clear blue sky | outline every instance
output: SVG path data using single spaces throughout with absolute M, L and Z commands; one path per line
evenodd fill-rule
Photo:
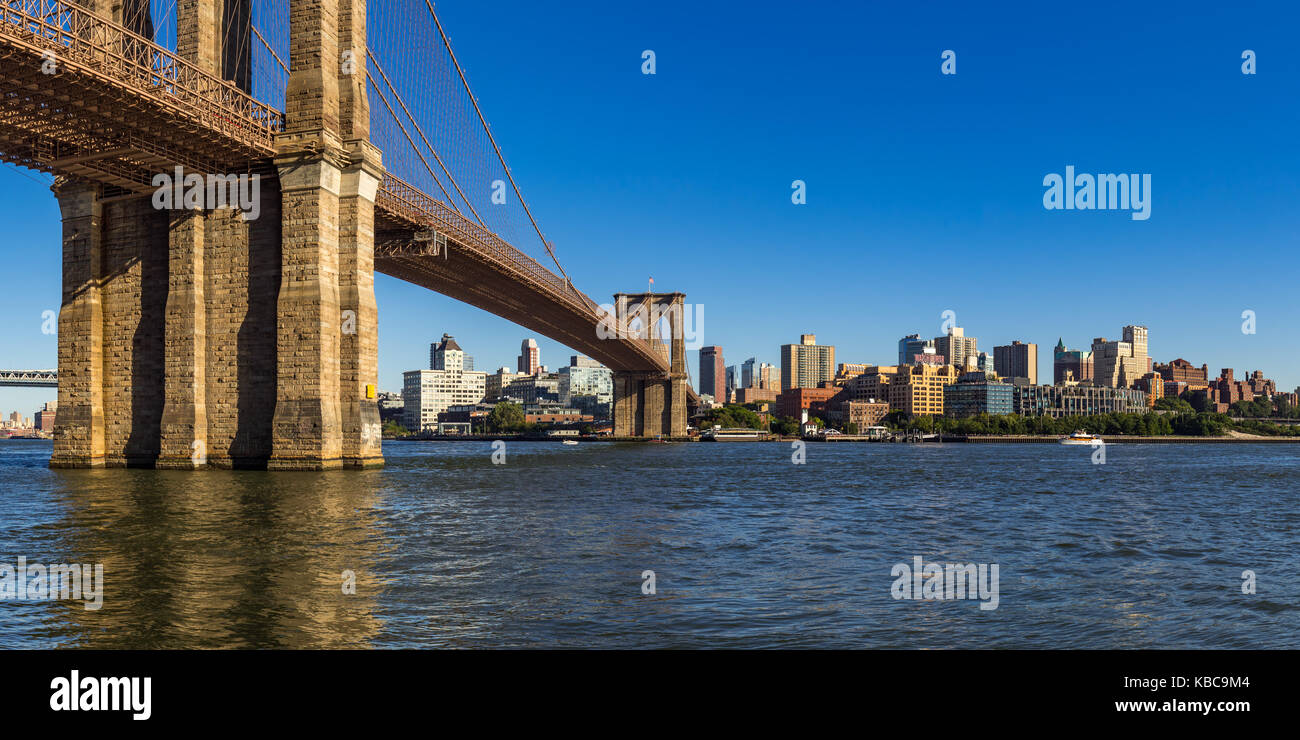
M 751 357 L 777 364 L 780 346 L 809 331 L 837 347 L 837 361 L 891 363 L 903 334 L 938 335 L 945 309 L 987 350 L 1015 339 L 1040 344 L 1040 374 L 1050 374 L 1050 349 L 1060 335 L 1072 347 L 1086 347 L 1096 335 L 1115 339 L 1126 322 L 1148 325 L 1155 359 L 1263 370 L 1287 390 L 1300 384 L 1300 330 L 1296 323 L 1300 186 L 1300 65 L 1294 52 L 1300 15 L 1291 3 L 1086 3 L 1074 9 L 1031 3 L 746 2 L 562 3 L 441 1 L 437 7 L 520 185 L 575 283 L 601 302 L 617 291 L 643 291 L 647 277 L 705 307 L 704 343 L 722 345 L 728 365 Z M 59 220 L 54 198 L 29 175 L 7 165 L 0 168 L 8 281 L 0 296 L 0 367 L 54 367 L 56 339 L 40 334 L 41 312 L 59 302 Z M 485 371 L 513 362 L 527 331 L 482 311 L 380 275 L 380 388 L 399 390 L 401 371 L 427 366 L 429 342 L 449 331 Z M 1136 222 L 1124 211 L 1046 211 L 1042 178 L 1069 165 L 1080 172 L 1152 174 L 1151 219 Z M 54 392 L 0 389 L 0 409 L 32 412 Z M 543 362 L 555 368 L 572 352 L 541 338 Z M 940 75 L 941 52 L 957 53 L 957 75 Z M 807 182 L 807 205 L 791 204 L 791 181 Z M 657 75 L 640 74 L 644 49 L 656 51 Z M 1240 73 L 1245 49 L 1256 51 L 1258 74 Z M 1241 312 L 1256 311 L 1257 334 L 1241 333 Z

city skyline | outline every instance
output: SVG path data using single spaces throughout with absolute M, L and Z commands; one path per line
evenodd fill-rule
M 837 347 L 837 361 L 887 363 L 900 335 L 939 336 L 945 310 L 988 348 L 1020 339 L 1040 346 L 1039 370 L 1058 337 L 1077 350 L 1131 322 L 1151 327 L 1153 357 L 1270 374 L 1283 389 L 1300 386 L 1300 335 L 1290 294 L 1276 287 L 1295 277 L 1297 183 L 1284 156 L 1299 109 L 1290 88 L 1300 75 L 1283 19 L 1239 7 L 1198 18 L 1159 7 L 1122 7 L 1127 23 L 1116 29 L 1104 13 L 1070 15 L 1081 40 L 1068 54 L 1052 46 L 1051 21 L 996 8 L 833 8 L 792 18 L 786 32 L 801 40 L 799 58 L 718 49 L 713 42 L 721 28 L 759 35 L 761 27 L 722 9 L 669 3 L 655 13 L 578 4 L 557 9 L 515 4 L 490 28 L 469 4 L 449 3 L 439 9 L 457 29 L 455 43 L 525 193 L 575 282 L 600 303 L 655 276 L 657 290 L 680 290 L 706 310 L 702 343 L 723 346 L 731 358 L 778 362 L 780 344 L 807 332 Z M 43 312 L 59 308 L 59 212 L 43 176 L 4 164 L 0 172 L 10 224 L 10 273 L 22 278 L 0 295 L 0 368 L 55 367 L 55 336 L 42 334 Z M 517 342 L 533 332 L 451 299 L 379 274 L 379 386 L 399 390 L 403 371 L 424 366 L 425 344 L 444 332 L 462 338 L 481 369 L 515 365 Z M 1126 213 L 1049 211 L 1042 207 L 1043 177 L 1072 165 L 1082 171 L 1152 173 L 1151 219 L 1133 222 Z M 736 120 L 762 91 L 809 101 L 819 111 L 815 128 L 799 110 L 765 110 L 762 118 Z M 53 389 L 0 388 L 0 407 L 33 411 L 54 398 Z M 965 282 L 938 289 L 899 278 L 923 263 L 962 275 Z M 872 280 L 871 301 L 826 279 L 840 274 Z M 702 244 L 726 266 L 723 271 L 697 269 Z M 1241 75 L 1241 50 L 1258 52 L 1258 75 Z M 957 75 L 940 75 L 941 50 L 957 51 Z M 571 350 L 539 336 L 542 357 L 567 357 Z M 792 205 L 789 186 L 796 178 L 807 184 L 807 204 Z M 641 75 L 641 51 L 656 50 L 658 74 Z M 779 301 L 754 301 L 753 287 L 778 286 Z M 1256 334 L 1240 332 L 1246 309 L 1257 315 Z M 608 260 L 611 241 L 639 261 Z M 907 33 L 879 33 L 880 14 Z M 502 32 L 525 39 L 503 53 Z M 689 351 L 687 364 L 697 385 L 698 352 Z M 1071 95 L 1043 95 L 1049 81 Z M 1120 267 L 1144 280 L 1114 277 Z M 559 93 L 567 110 L 546 103 Z M 1236 271 L 1223 258 L 1240 254 Z

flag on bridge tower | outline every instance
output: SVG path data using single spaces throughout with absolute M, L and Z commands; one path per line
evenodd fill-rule
M 649 277 L 649 283 L 648 292 L 653 292 L 653 286 L 654 282 L 653 277 Z

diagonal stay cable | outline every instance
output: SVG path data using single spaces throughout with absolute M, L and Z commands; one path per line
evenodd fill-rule
M 449 206 L 459 214 L 464 215 L 457 206 L 431 168 L 419 148 L 412 139 L 385 96 L 376 83 L 371 75 L 367 72 L 367 79 L 387 108 L 408 142 L 446 198 Z
M 385 71 L 367 47 L 367 55 L 393 94 L 399 105 L 406 114 L 424 143 L 447 176 L 453 186 L 479 223 L 486 228 L 486 225 L 447 168 L 435 149 L 429 142 L 418 122 L 410 112 L 399 93 L 394 89 Z
M 560 264 L 551 245 L 546 239 L 530 210 L 523 198 L 519 188 L 505 162 L 499 147 L 493 136 L 475 97 L 469 87 L 466 77 L 453 52 L 448 38 L 434 10 L 430 0 L 425 0 L 425 4 L 438 30 L 445 47 L 458 73 L 465 90 L 504 170 L 525 212 L 550 256 L 567 282 L 569 277 Z
M 286 64 L 269 44 L 258 30 L 255 25 L 250 23 L 250 27 L 258 39 L 279 65 L 286 74 L 289 74 L 289 70 Z

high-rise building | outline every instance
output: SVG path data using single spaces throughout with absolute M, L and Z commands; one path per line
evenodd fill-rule
M 464 352 L 450 335 L 444 334 L 441 341 L 432 345 L 431 352 L 432 369 L 410 371 L 403 373 L 403 423 L 409 430 L 418 431 L 437 427 L 439 414 L 446 411 L 450 406 L 471 405 L 481 402 L 485 397 L 486 373 L 464 370 Z
M 945 359 L 947 364 L 953 365 L 960 369 L 977 366 L 977 361 L 969 358 L 978 358 L 977 338 L 965 336 L 963 328 L 959 327 L 951 327 L 945 336 L 937 337 L 933 340 L 936 354 L 942 355 Z
M 1075 382 L 1091 381 L 1094 376 L 1093 353 L 1089 351 L 1067 349 L 1062 339 L 1058 337 L 1058 343 L 1054 349 L 1053 362 L 1053 384 L 1058 385 L 1066 382 L 1067 372 Z
M 715 402 L 721 403 L 726 400 L 725 369 L 722 347 L 718 346 L 707 346 L 700 349 L 700 381 L 699 394 L 711 396 Z
M 898 343 L 898 365 L 905 365 L 914 364 L 916 354 L 936 354 L 932 340 L 922 340 L 919 334 L 911 334 L 900 339 Z
M 521 344 L 521 352 L 517 360 L 517 372 L 525 374 L 534 375 L 541 371 L 540 360 L 540 350 L 535 339 L 530 338 L 524 340 Z
M 598 418 L 608 418 L 613 395 L 612 371 L 594 360 L 581 355 L 573 355 L 568 367 L 559 368 L 561 404 L 573 408 L 577 408 Z
M 441 341 L 431 344 L 430 355 L 430 370 L 448 370 L 463 371 L 465 354 L 451 335 L 443 333 Z
M 892 409 L 900 410 L 910 415 L 942 415 L 944 411 L 944 387 L 957 381 L 957 369 L 950 364 L 946 365 L 915 364 L 897 367 L 897 373 L 889 381 L 887 399 Z
M 737 388 L 737 371 L 736 366 L 728 366 L 725 368 L 726 376 L 725 390 L 726 394 L 726 399 L 729 403 L 734 392 Z
M 756 366 L 756 358 L 752 357 L 741 364 L 741 375 L 739 388 L 746 388 L 757 387 L 757 383 L 758 379 L 755 372 Z
M 769 363 L 761 363 L 759 370 L 759 389 L 779 391 L 779 379 L 777 367 Z
M 1104 338 L 1095 338 L 1092 344 L 1093 378 L 1099 385 L 1117 388 L 1131 388 L 1136 380 L 1152 371 L 1151 358 L 1147 355 L 1148 341 L 1148 331 L 1146 327 L 1130 325 L 1123 327 L 1123 339 L 1116 341 L 1109 341 Z
M 781 346 L 781 386 L 783 391 L 795 388 L 814 388 L 834 379 L 835 361 L 835 349 L 833 345 L 818 345 L 814 334 L 805 334 L 800 337 L 800 344 L 789 344 Z
M 999 377 L 1011 378 L 1018 377 L 1027 378 L 1030 385 L 1038 385 L 1038 349 L 1036 343 L 1024 343 L 1016 340 L 1010 345 L 994 346 L 994 370 Z

